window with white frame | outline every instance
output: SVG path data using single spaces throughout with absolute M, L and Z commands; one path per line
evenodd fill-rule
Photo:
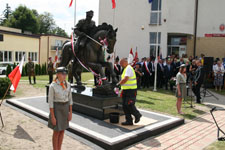
M 150 22 L 151 25 L 161 24 L 161 0 L 153 0 L 152 3 L 151 7 Z
M 55 40 L 55 46 L 57 46 L 61 47 L 63 43 L 63 41 L 61 40 Z
M 31 60 L 37 62 L 38 61 L 37 57 L 38 59 L 37 52 L 29 52 L 28 57 L 29 58 L 31 58 Z
M 0 62 L 12 62 L 13 58 L 12 60 L 12 51 L 0 51 Z
M 156 48 L 158 45 L 158 54 L 160 50 L 161 38 L 161 32 L 158 32 L 158 44 L 157 42 L 156 38 L 157 40 L 157 32 L 150 32 L 149 36 L 150 38 L 150 56 L 156 56 Z
M 16 51 L 15 54 L 15 60 L 16 62 L 20 62 L 22 60 L 23 54 L 25 56 L 24 59 L 25 62 L 26 60 L 26 52 L 22 51 Z

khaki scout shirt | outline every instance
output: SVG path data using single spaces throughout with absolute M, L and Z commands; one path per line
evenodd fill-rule
M 52 82 L 49 88 L 49 96 L 48 94 L 49 107 L 52 108 L 54 107 L 54 102 L 60 102 L 62 103 L 69 102 L 70 105 L 74 104 L 73 103 L 71 89 L 70 82 L 69 84 L 66 80 L 65 82 L 67 83 L 67 89 L 64 90 L 62 86 L 60 84 L 59 80 L 56 80 L 56 82 Z

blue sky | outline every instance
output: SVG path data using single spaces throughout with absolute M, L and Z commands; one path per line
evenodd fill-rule
M 66 32 L 70 35 L 72 31 L 71 29 L 74 25 L 74 8 L 75 0 L 74 0 L 73 5 L 73 6 L 69 8 L 69 6 L 70 0 L 0 0 L 0 17 L 5 8 L 7 3 L 8 3 L 12 10 L 13 10 L 20 5 L 24 5 L 31 9 L 35 9 L 40 13 L 46 12 L 50 12 L 53 16 L 55 21 L 58 26 L 66 30 Z M 97 22 L 95 23 L 98 24 L 98 16 L 99 0 L 77 0 L 76 4 L 77 8 L 77 20 L 82 19 L 80 18 L 85 18 L 86 13 L 85 12 L 89 10 L 93 10 L 95 13 L 95 15 L 93 19 Z

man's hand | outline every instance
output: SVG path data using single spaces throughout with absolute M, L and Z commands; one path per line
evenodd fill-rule
M 115 87 L 120 88 L 120 82 L 115 85 L 117 86 Z

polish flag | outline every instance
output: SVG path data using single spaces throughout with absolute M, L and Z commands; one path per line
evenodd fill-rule
M 135 66 L 137 62 L 138 56 L 137 48 L 136 47 L 135 57 L 134 57 L 132 66 L 134 67 Z
M 8 77 L 10 80 L 12 84 L 10 88 L 11 91 L 12 89 L 15 94 L 16 90 L 16 89 L 20 80 L 22 72 L 22 70 L 24 62 L 24 57 L 23 55 L 21 62 L 20 61 L 19 65 L 17 65 L 15 69 L 8 75 Z
M 132 48 L 131 48 L 128 59 L 128 64 L 132 65 L 133 63 L 134 57 L 133 53 Z
M 112 0 L 112 9 L 115 9 L 116 8 L 116 4 L 115 0 Z
M 73 0 L 71 0 L 71 3 L 70 1 L 69 7 L 71 7 L 73 2 Z

